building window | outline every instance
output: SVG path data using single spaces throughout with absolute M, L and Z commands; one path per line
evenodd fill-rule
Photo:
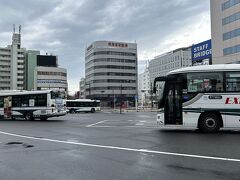
M 136 53 L 126 52 L 112 51 L 97 51 L 99 52 L 94 52 L 90 54 L 87 56 L 86 55 L 86 59 L 88 59 L 93 56 L 96 55 L 111 55 L 126 56 L 136 56 Z
M 240 52 L 240 43 L 239 45 L 231 46 L 233 47 L 224 48 L 223 51 L 223 55 L 228 55 L 238 53 Z
M 134 70 L 137 68 L 130 66 L 122 66 L 108 65 L 98 65 L 100 66 L 96 66 L 86 69 L 86 72 L 88 72 L 95 69 L 123 69 Z
M 236 13 L 223 19 L 222 20 L 222 25 L 225 25 L 231 23 L 240 19 L 240 12 L 239 12 L 237 13 Z
M 226 2 L 222 4 L 222 10 L 228 9 L 229 8 L 235 5 L 240 3 L 240 0 L 230 0 L 226 1 Z
M 240 28 L 233 30 L 229 32 L 227 32 L 223 34 L 223 39 L 224 41 L 230 39 L 234 38 L 235 37 L 240 36 Z

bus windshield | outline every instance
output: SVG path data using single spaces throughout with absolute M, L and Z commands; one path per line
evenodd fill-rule
M 157 91 L 158 99 L 161 100 L 163 96 L 164 93 L 165 81 L 159 81 L 161 82 L 157 82 Z
M 60 99 L 65 99 L 66 97 L 66 95 L 64 91 L 51 91 L 51 99 L 62 98 Z

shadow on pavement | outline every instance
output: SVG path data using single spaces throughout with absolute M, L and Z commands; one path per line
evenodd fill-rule
M 175 133 L 180 134 L 194 134 L 213 135 L 228 134 L 240 134 L 240 128 L 239 130 L 235 129 L 233 130 L 221 130 L 217 132 L 213 133 L 204 133 L 199 130 L 200 129 L 191 130 L 187 130 L 183 129 L 185 130 L 175 129 L 161 129 L 159 130 L 160 129 L 156 130 L 159 133 L 173 133 L 177 134 Z
M 1 121 L 6 122 L 31 122 L 32 123 L 37 122 L 48 123 L 53 122 L 51 123 L 64 122 L 67 120 L 58 120 L 60 119 L 56 120 L 52 119 L 46 120 L 42 120 L 38 119 L 30 121 L 28 121 L 24 119 L 0 119 L 0 123 Z

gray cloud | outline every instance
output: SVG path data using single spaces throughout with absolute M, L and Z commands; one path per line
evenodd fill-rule
M 11 30 L 14 23 L 22 25 L 22 36 L 23 46 L 29 49 L 39 49 L 43 53 L 47 52 L 58 55 L 60 66 L 68 69 L 68 75 L 70 90 L 77 90 L 79 78 L 84 76 L 84 55 L 86 46 L 92 42 L 98 40 L 112 40 L 133 42 L 136 40 L 138 44 L 138 52 L 141 60 L 149 58 L 147 52 L 154 54 L 154 51 L 159 53 L 170 49 L 169 48 L 177 46 L 177 42 L 174 38 L 178 32 L 186 36 L 194 30 L 203 16 L 209 16 L 209 1 L 179 0 L 170 1 L 160 0 L 66 0 L 38 0 L 34 1 L 30 0 L 12 1 L 0 0 L 1 5 L 0 18 L 0 46 L 6 46 L 11 40 Z

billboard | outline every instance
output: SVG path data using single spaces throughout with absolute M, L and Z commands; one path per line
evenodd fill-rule
M 37 66 L 53 67 L 57 67 L 57 58 L 56 56 L 48 55 L 37 55 Z
M 197 62 L 207 59 L 211 60 L 210 59 L 212 58 L 212 54 L 211 39 L 206 41 L 205 41 L 198 44 L 192 46 L 191 51 L 192 57 L 192 61 L 193 63 Z

